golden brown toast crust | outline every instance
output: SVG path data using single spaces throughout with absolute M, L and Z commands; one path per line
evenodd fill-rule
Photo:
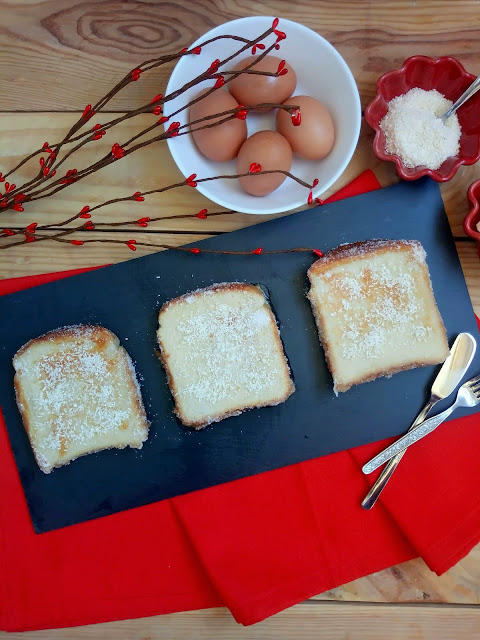
M 14 367 L 18 358 L 34 345 L 44 343 L 62 345 L 65 339 L 86 337 L 97 345 L 98 349 L 93 349 L 92 352 L 102 352 L 102 348 L 111 341 L 125 353 L 127 360 L 127 365 L 130 369 L 127 379 L 128 389 L 134 409 L 144 426 L 146 433 L 145 441 L 148 436 L 149 423 L 144 408 L 131 359 L 128 353 L 120 345 L 118 337 L 111 331 L 98 325 L 73 325 L 50 331 L 29 341 L 18 350 L 13 359 Z M 14 387 L 19 411 L 27 434 L 30 439 L 30 423 L 26 399 L 17 373 L 14 378 Z M 49 473 L 52 469 L 68 464 L 70 460 L 65 462 L 61 460 L 50 469 L 45 468 L 35 449 L 32 444 L 32 449 L 36 460 L 39 466 L 45 473 Z M 119 447 L 102 447 L 102 450 Z M 84 456 L 91 452 L 85 452 Z M 92 453 L 99 450 L 95 449 Z
M 329 251 L 322 257 L 312 264 L 307 273 L 311 287 L 307 297 L 310 301 L 320 340 L 323 346 L 328 367 L 333 377 L 333 368 L 330 353 L 330 345 L 326 335 L 325 326 L 316 301 L 313 289 L 313 276 L 321 274 L 329 270 L 333 264 L 338 265 L 346 264 L 372 254 L 379 255 L 394 251 L 410 252 L 413 248 L 419 251 L 424 252 L 421 243 L 415 240 L 389 240 L 375 239 L 341 245 Z M 427 366 L 438 362 L 419 361 L 410 363 L 408 366 L 392 367 L 386 370 L 377 371 L 368 376 L 360 377 L 348 384 L 335 383 L 335 390 L 342 392 L 349 390 L 352 386 L 372 381 L 380 377 L 389 377 L 396 373 L 423 366 Z M 444 335 L 445 342 L 448 346 L 446 331 L 436 303 L 434 303 L 435 310 Z M 422 274 L 425 287 L 433 293 L 428 274 L 425 270 Z
M 274 406 L 286 401 L 289 396 L 294 392 L 295 388 L 293 382 L 290 377 L 290 386 L 284 395 L 273 399 L 267 403 L 251 405 L 247 407 L 243 405 L 226 412 L 216 415 L 215 419 L 207 422 L 203 421 L 189 421 L 182 413 L 177 403 L 176 396 L 178 389 L 176 385 L 168 363 L 169 354 L 165 352 L 165 350 L 159 339 L 159 349 L 158 356 L 162 363 L 166 372 L 168 385 L 174 400 L 174 413 L 185 426 L 191 427 L 197 429 L 201 429 L 207 426 L 213 422 L 217 422 L 229 417 L 239 415 L 247 409 L 260 408 L 268 406 Z M 246 283 L 234 282 L 229 283 L 218 283 L 192 292 L 188 292 L 176 298 L 166 302 L 161 308 L 158 315 L 159 327 L 161 324 L 162 315 L 170 306 L 193 296 L 196 297 L 208 292 L 234 291 L 237 292 L 251 292 L 260 293 L 265 300 L 265 294 L 259 286 Z M 281 353 L 284 353 L 284 348 L 278 331 L 274 335 L 275 344 Z M 276 319 L 267 300 L 266 300 L 269 313 L 274 324 L 277 327 Z M 287 361 L 285 357 L 285 362 L 290 374 L 290 369 Z
M 328 270 L 333 263 L 340 265 L 343 263 L 348 263 L 355 259 L 361 258 L 369 253 L 374 253 L 377 255 L 385 254 L 392 250 L 403 251 L 409 251 L 413 246 L 423 251 L 423 249 L 420 242 L 413 240 L 391 240 L 375 239 L 371 240 L 361 241 L 345 244 L 330 250 L 310 266 L 307 276 L 319 274 Z

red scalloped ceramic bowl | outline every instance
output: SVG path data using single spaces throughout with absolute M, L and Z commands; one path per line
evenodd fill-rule
M 464 230 L 466 234 L 476 240 L 480 258 L 480 233 L 477 228 L 477 225 L 480 221 L 480 179 L 472 183 L 467 192 L 470 207 L 463 224 Z
M 385 153 L 385 135 L 378 125 L 388 110 L 388 104 L 393 98 L 403 94 L 416 87 L 426 90 L 435 89 L 454 102 L 477 77 L 467 72 L 457 59 L 450 57 L 443 57 L 435 59 L 419 55 L 408 58 L 400 69 L 388 72 L 381 76 L 377 82 L 377 96 L 368 106 L 365 112 L 365 118 L 376 133 L 373 143 L 374 154 L 380 159 L 394 162 L 399 176 L 406 180 L 414 180 L 426 175 L 438 182 L 444 182 L 450 180 L 461 165 L 472 165 L 480 159 L 480 92 L 468 100 L 457 112 L 462 131 L 458 156 L 448 158 L 436 171 L 423 166 L 412 168 L 405 167 L 399 156 Z

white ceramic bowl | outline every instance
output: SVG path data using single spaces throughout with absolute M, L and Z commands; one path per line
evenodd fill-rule
M 279 51 L 272 50 L 272 54 L 284 59 L 294 68 L 297 78 L 296 95 L 311 95 L 326 105 L 334 120 L 336 135 L 334 147 L 327 157 L 319 161 L 309 161 L 294 156 L 291 172 L 311 184 L 316 177 L 320 181 L 312 194 L 318 197 L 335 182 L 345 169 L 353 154 L 357 144 L 361 121 L 361 108 L 358 91 L 353 77 L 345 61 L 330 43 L 310 29 L 290 20 L 280 19 L 278 29 L 287 33 L 287 38 L 281 41 Z M 283 184 L 271 194 L 263 197 L 252 196 L 242 190 L 237 180 L 218 180 L 198 184 L 197 189 L 207 197 L 223 207 L 250 214 L 271 214 L 287 211 L 306 204 L 309 190 L 287 177 Z M 195 172 L 199 178 L 225 174 L 236 174 L 235 161 L 221 163 L 209 160 L 198 151 L 190 134 L 167 140 L 169 149 L 178 167 L 186 178 Z M 201 54 L 185 56 L 177 64 L 170 78 L 166 92 L 170 94 L 204 71 L 216 58 L 223 59 L 240 48 L 240 43 L 230 40 L 223 39 L 203 47 Z M 238 19 L 216 27 L 196 41 L 190 48 L 218 35 L 240 35 L 252 40 L 272 26 L 273 17 L 257 16 Z M 262 129 L 275 129 L 275 111 L 262 114 L 252 114 L 247 115 L 248 136 Z M 176 99 L 165 104 L 165 112 L 167 116 L 196 96 L 201 89 L 213 86 L 215 81 L 210 79 L 188 90 Z M 251 55 L 251 47 L 223 68 L 231 69 L 242 59 Z M 185 125 L 188 115 L 186 110 L 171 119 Z M 272 34 L 263 42 L 268 46 L 275 42 L 276 36 Z

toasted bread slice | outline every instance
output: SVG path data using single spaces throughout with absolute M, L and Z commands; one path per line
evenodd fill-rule
M 293 392 L 294 388 L 274 315 L 260 287 L 255 285 L 240 283 L 222 283 L 186 294 L 166 303 L 159 312 L 158 340 L 161 358 L 166 370 L 169 384 L 175 403 L 175 412 L 184 425 L 196 428 L 201 428 L 230 416 L 236 415 L 249 408 L 275 405 L 285 401 Z
M 100 326 L 76 325 L 52 331 L 27 343 L 14 356 L 13 363 L 16 373 L 14 380 L 17 402 L 36 459 L 41 470 L 46 473 L 83 455 L 108 448 L 141 447 L 148 436 L 148 424 L 137 379 L 131 359 L 112 332 Z
M 335 392 L 348 390 L 351 386 L 411 368 L 439 363 L 445 360 L 449 352 L 445 329 L 434 298 L 423 248 L 418 241 L 374 240 L 344 245 L 329 252 L 310 267 L 308 274 L 311 286 L 308 296 L 311 303 L 328 365 L 334 381 Z

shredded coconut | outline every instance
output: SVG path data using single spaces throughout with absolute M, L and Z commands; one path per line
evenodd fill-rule
M 432 327 L 425 324 L 424 312 L 418 302 L 415 267 L 407 271 L 404 264 L 386 264 L 371 258 L 368 263 L 351 273 L 347 267 L 340 267 L 319 276 L 326 286 L 327 297 L 336 300 L 339 313 L 330 310 L 330 315 L 336 318 L 337 329 L 340 333 L 341 350 L 343 358 L 349 360 L 381 358 L 384 354 L 386 345 L 393 340 L 397 346 L 407 348 L 410 342 L 425 342 L 433 331 Z M 415 262 L 424 262 L 425 253 L 420 244 L 411 242 L 411 256 Z M 353 246 L 350 251 L 362 256 L 366 249 Z M 402 336 L 407 336 L 404 343 Z M 371 304 L 373 298 L 375 303 Z
M 456 113 L 449 117 L 444 124 L 439 117 L 454 104 L 436 90 L 425 91 L 419 88 L 413 88 L 405 94 L 392 99 L 389 104 L 387 113 L 380 123 L 380 127 L 384 131 L 386 138 L 386 152 L 400 156 L 404 165 L 411 168 L 423 165 L 433 170 L 438 169 L 448 157 L 457 155 L 459 151 L 459 142 L 461 134 L 461 129 Z
M 276 378 L 280 372 L 274 369 L 269 369 L 261 364 L 268 359 L 272 343 L 264 343 L 262 339 L 262 331 L 271 321 L 270 313 L 266 307 L 252 311 L 249 305 L 234 307 L 230 305 L 218 303 L 214 310 L 201 314 L 192 315 L 177 326 L 177 330 L 182 337 L 181 343 L 192 353 L 191 364 L 195 370 L 198 366 L 198 372 L 191 376 L 192 381 L 183 392 L 203 401 L 209 398 L 217 401 L 228 398 L 240 388 L 249 393 L 258 393 L 266 388 L 274 386 Z M 196 349 L 200 349 L 198 363 L 195 367 Z M 226 369 L 230 372 L 221 374 L 219 372 Z
M 166 304 L 172 315 L 165 315 L 164 325 L 160 319 L 160 327 L 164 334 L 159 339 L 161 348 L 167 355 L 169 368 L 174 382 L 172 392 L 178 402 L 182 403 L 182 411 L 194 412 L 196 416 L 202 414 L 206 424 L 222 419 L 226 411 L 231 415 L 237 415 L 244 407 L 272 405 L 284 401 L 278 386 L 289 374 L 289 368 L 281 348 L 277 348 L 278 330 L 274 317 L 263 295 L 254 295 L 241 283 L 216 284 L 187 294 Z
M 66 340 L 59 351 L 41 354 L 33 363 L 20 359 L 16 367 L 18 376 L 27 376 L 38 380 L 38 390 L 30 401 L 30 409 L 42 442 L 44 452 L 66 451 L 70 446 L 89 446 L 95 439 L 128 427 L 131 417 L 129 404 L 119 397 L 119 391 L 130 373 L 135 385 L 137 398 L 142 402 L 134 365 L 128 355 L 118 362 L 111 360 L 112 354 L 95 350 L 96 345 L 86 340 L 94 331 L 86 327 L 68 327 L 73 339 Z M 46 457 L 39 447 L 35 447 L 36 455 Z M 54 342 L 55 332 L 47 340 Z

